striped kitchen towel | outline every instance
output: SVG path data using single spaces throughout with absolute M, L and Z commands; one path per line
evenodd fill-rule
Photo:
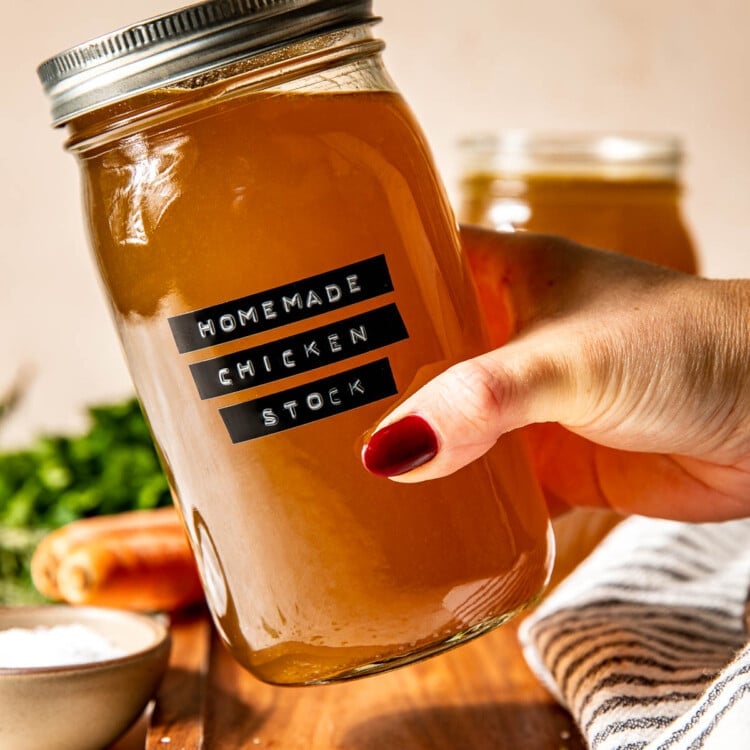
M 520 636 L 527 662 L 563 705 L 571 712 L 591 750 L 692 750 L 699 747 L 720 750 L 750 750 L 750 639 L 745 621 L 750 579 L 750 519 L 717 524 L 688 524 L 633 517 L 616 528 L 585 561 L 538 608 L 521 626 Z

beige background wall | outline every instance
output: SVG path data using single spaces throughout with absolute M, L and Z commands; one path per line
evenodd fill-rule
M 682 135 L 687 150 L 685 211 L 700 246 L 704 271 L 713 276 L 750 276 L 750 43 L 750 1 L 738 0 L 470 0 L 460 3 L 437 0 L 375 0 L 376 9 L 387 20 L 378 30 L 388 44 L 387 65 L 421 119 L 449 188 L 454 195 L 458 168 L 455 141 L 464 132 L 505 128 L 665 130 Z M 0 117 L 0 222 L 0 392 L 21 364 L 32 367 L 31 388 L 14 421 L 0 431 L 0 446 L 24 442 L 34 432 L 73 428 L 81 424 L 81 406 L 86 403 L 130 394 L 129 381 L 85 244 L 74 159 L 62 152 L 63 134 L 49 129 L 48 107 L 35 77 L 34 67 L 46 57 L 83 40 L 177 6 L 168 0 L 37 0 L 32 3 L 3 1 L 4 19 L 0 49 L 0 86 L 4 95 Z

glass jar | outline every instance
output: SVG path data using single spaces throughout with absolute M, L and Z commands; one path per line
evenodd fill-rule
M 420 130 L 382 65 L 370 2 L 337 0 L 207 2 L 122 30 L 57 56 L 39 68 L 52 99 L 54 122 L 68 129 L 67 146 L 80 162 L 90 237 L 128 363 L 193 547 L 216 628 L 237 660 L 262 680 L 280 684 L 310 684 L 344 679 L 384 670 L 446 649 L 502 623 L 538 597 L 551 568 L 550 528 L 544 503 L 520 443 L 508 435 L 491 454 L 450 477 L 422 485 L 403 485 L 376 478 L 363 469 L 359 453 L 368 430 L 395 404 L 440 370 L 487 347 L 469 274 L 461 256 L 456 225 Z
M 520 131 L 511 131 L 500 135 L 468 138 L 461 143 L 462 161 L 460 220 L 505 231 L 523 230 L 564 236 L 589 246 L 609 249 L 686 272 L 695 272 L 697 263 L 695 250 L 680 211 L 681 186 L 679 181 L 682 153 L 679 141 L 675 137 L 660 135 L 588 134 L 549 134 Z
M 460 145 L 462 160 L 460 220 L 502 231 L 526 231 L 563 236 L 589 246 L 611 250 L 693 274 L 697 268 L 696 251 L 680 212 L 682 150 L 678 138 L 664 135 L 630 135 L 614 133 L 538 133 L 512 130 L 498 136 L 479 136 L 465 139 Z M 552 586 L 564 578 L 619 521 L 619 516 L 607 511 L 579 508 L 553 519 L 557 550 Z M 503 345 L 512 333 L 512 322 L 501 312 L 506 309 L 490 258 L 468 256 L 479 294 L 480 303 L 494 346 Z M 539 470 L 544 473 L 545 452 L 553 453 L 572 440 L 583 464 L 593 461 L 591 444 L 550 423 L 526 428 L 526 436 L 535 444 Z

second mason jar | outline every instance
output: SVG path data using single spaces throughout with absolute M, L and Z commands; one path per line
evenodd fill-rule
M 496 135 L 479 135 L 465 138 L 460 145 L 462 165 L 460 189 L 460 220 L 500 231 L 525 231 L 563 236 L 589 246 L 618 252 L 686 272 L 696 272 L 698 255 L 682 214 L 680 177 L 683 155 L 679 138 L 666 134 L 506 131 Z M 554 519 L 557 554 L 552 586 L 565 577 L 620 519 L 612 512 L 579 508 Z M 513 333 L 513 321 L 505 315 L 503 259 L 470 252 L 469 257 L 493 344 L 502 346 Z M 554 455 L 561 445 L 573 439 L 581 462 L 593 461 L 593 445 L 566 432 L 560 425 L 546 424 L 526 428 L 527 436 L 534 446 L 539 470 L 545 473 L 545 456 Z M 576 483 L 572 466 L 570 481 Z
M 586 245 L 620 252 L 682 271 L 695 272 L 697 263 L 694 245 L 685 223 L 681 208 L 682 188 L 680 177 L 683 155 L 679 138 L 663 134 L 650 134 L 508 131 L 497 135 L 466 137 L 460 146 L 462 160 L 460 217 L 462 221 L 505 231 L 528 231 L 564 236 Z
M 390 408 L 436 373 L 486 347 L 471 281 L 460 251 L 457 230 L 423 136 L 382 65 L 370 2 L 338 0 L 208 2 L 135 25 L 59 55 L 39 69 L 52 100 L 55 124 L 68 127 L 68 147 L 80 160 L 90 236 L 131 372 L 191 540 L 217 628 L 236 658 L 261 679 L 280 684 L 308 684 L 361 676 L 432 654 L 493 628 L 534 600 L 548 579 L 552 557 L 546 509 L 522 448 L 513 436 L 502 439 L 494 452 L 451 477 L 413 487 L 369 476 L 359 461 L 363 436 Z

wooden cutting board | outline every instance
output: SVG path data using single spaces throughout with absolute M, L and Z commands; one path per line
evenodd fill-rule
M 557 705 L 527 668 L 517 643 L 515 625 L 509 625 L 446 654 L 388 673 L 343 684 L 306 688 L 278 688 L 261 683 L 237 665 L 215 635 L 206 617 L 202 616 L 173 624 L 174 644 L 170 667 L 156 699 L 152 714 L 144 720 L 145 750 L 256 750 L 261 747 L 288 750 L 510 750 L 583 750 L 584 746 L 568 714 Z

